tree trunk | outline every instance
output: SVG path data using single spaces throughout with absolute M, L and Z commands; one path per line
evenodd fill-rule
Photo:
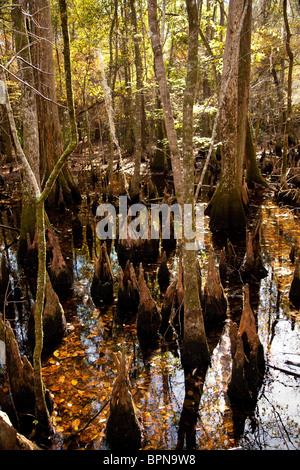
M 123 356 L 120 352 L 114 356 L 117 366 L 118 374 L 114 385 L 110 402 L 110 414 L 107 422 L 106 431 L 106 435 L 107 441 L 113 451 L 132 452 L 137 450 L 140 448 L 142 440 L 142 431 L 141 426 L 132 395 L 132 390 L 130 381 L 128 368 L 126 362 L 125 354 L 123 352 Z
M 35 316 L 35 348 L 33 356 L 34 368 L 34 386 L 36 405 L 36 414 L 38 422 L 37 433 L 48 434 L 51 430 L 51 425 L 49 413 L 45 401 L 45 392 L 42 380 L 41 363 L 41 356 L 43 345 L 43 314 L 46 285 L 46 250 L 45 227 L 45 217 L 44 204 L 52 189 L 58 176 L 64 165 L 68 157 L 77 145 L 78 140 L 75 116 L 72 83 L 70 53 L 66 0 L 60 0 L 59 3 L 64 45 L 64 62 L 65 68 L 66 90 L 71 131 L 69 145 L 58 160 L 52 172 L 46 182 L 43 191 L 41 192 L 38 178 L 39 174 L 37 166 L 38 161 L 31 162 L 32 155 L 30 146 L 26 147 L 29 154 L 28 157 L 20 144 L 17 134 L 14 118 L 6 86 L 6 107 L 8 114 L 11 129 L 17 154 L 21 161 L 31 190 L 32 201 L 31 212 L 34 212 L 38 239 L 38 274 L 36 300 L 34 318 Z M 17 34 L 17 40 L 19 36 L 27 38 L 20 7 L 19 6 L 12 9 L 12 15 L 17 24 L 22 28 L 23 34 Z M 37 127 L 33 127 L 34 121 L 28 121 L 34 134 L 29 140 L 30 145 L 34 143 L 38 149 L 38 142 Z M 28 91 L 32 89 L 25 85 L 24 90 L 25 105 L 29 105 L 31 94 L 28 98 Z M 34 106 L 35 102 L 32 99 L 29 116 L 36 120 L 36 115 Z M 28 40 L 23 51 L 28 51 Z M 24 70 L 32 70 L 29 66 Z M 24 139 L 24 149 L 25 147 L 25 137 Z
M 237 158 L 241 163 L 238 167 L 239 174 L 237 178 L 241 181 L 243 177 L 243 164 L 245 160 L 245 151 L 246 135 L 248 115 L 248 105 L 249 101 L 250 79 L 251 57 L 251 32 L 252 10 L 252 1 L 244 1 L 244 8 L 246 8 L 246 12 L 241 31 L 239 42 L 238 80 L 238 99 L 237 142 Z
M 23 128 L 23 148 L 29 164 L 35 176 L 38 185 L 40 184 L 39 171 L 39 163 L 40 159 L 36 95 L 30 87 L 23 83 L 21 85 L 22 93 L 21 104 Z M 22 11 L 22 2 L 12 6 L 11 13 L 14 32 L 15 46 L 16 53 L 19 57 L 18 61 L 19 73 L 22 80 L 32 86 L 35 86 L 33 70 L 30 65 L 24 66 L 24 63 L 31 64 L 31 60 L 28 37 L 24 17 Z M 20 234 L 18 250 L 18 256 L 21 261 L 27 253 L 27 233 L 33 241 L 35 233 L 35 226 L 36 222 L 35 215 L 35 192 L 27 172 L 25 171 L 23 175 L 22 207 Z
M 154 52 L 156 74 L 159 85 L 165 123 L 170 149 L 176 198 L 183 209 L 184 204 L 191 204 L 191 213 L 194 221 L 194 168 L 193 145 L 193 109 L 197 77 L 198 37 L 198 15 L 196 2 L 192 0 L 186 2 L 189 20 L 189 49 L 186 86 L 184 95 L 183 116 L 183 166 L 182 164 L 174 122 L 170 97 L 166 76 L 166 72 L 160 39 L 157 17 L 157 0 L 148 0 L 148 15 L 153 54 Z M 184 331 L 182 357 L 184 368 L 197 367 L 209 362 L 209 354 L 199 296 L 195 249 L 190 249 L 188 245 L 191 240 L 185 237 L 183 262 L 184 272 Z
M 206 211 L 210 214 L 210 227 L 212 231 L 217 232 L 237 233 L 245 231 L 246 219 L 243 205 L 241 197 L 242 177 L 242 170 L 243 160 L 239 151 L 238 142 L 238 113 L 239 109 L 238 96 L 238 83 L 239 31 L 243 18 L 243 3 L 239 0 L 230 0 L 228 15 L 228 22 L 223 60 L 223 70 L 220 95 L 222 95 L 222 90 L 226 90 L 222 98 L 219 121 L 220 133 L 223 149 L 221 169 L 221 175 L 219 183 Z
M 33 0 L 30 4 L 30 10 L 33 19 L 32 24 L 32 31 L 39 40 L 37 44 L 33 44 L 33 61 L 35 67 L 36 88 L 43 96 L 37 96 L 37 109 L 39 122 L 40 152 L 40 166 L 42 186 L 51 173 L 57 161 L 63 152 L 63 146 L 62 135 L 57 102 L 55 76 L 55 71 L 53 49 L 54 39 L 51 16 L 51 9 L 49 0 Z M 62 193 L 65 204 L 79 203 L 81 199 L 79 190 L 74 182 L 67 165 L 66 164 L 56 181 L 47 201 L 51 205 L 56 205 Z
M 0 135 L 3 140 L 4 148 L 6 156 L 6 162 L 8 163 L 12 163 L 13 161 L 12 144 L 10 136 L 10 132 L 9 123 L 5 106 L 1 105 L 0 106 L 0 120 L 1 124 Z
M 0 411 L 0 450 L 20 451 L 21 450 L 43 450 L 38 447 L 35 443 L 29 440 L 24 436 L 18 432 L 12 425 L 6 413 Z
M 142 89 L 143 85 L 142 78 L 142 63 L 140 49 L 140 40 L 138 34 L 137 19 L 136 17 L 135 0 L 130 0 L 131 15 L 133 27 L 134 39 L 135 60 L 136 76 L 136 83 L 135 112 L 135 160 L 134 173 L 131 188 L 131 197 L 136 197 L 139 193 L 140 171 L 142 155 Z
M 241 32 L 240 41 L 239 62 L 238 93 L 238 101 L 239 105 L 238 116 L 238 154 L 240 159 L 246 164 L 246 181 L 248 185 L 252 186 L 256 183 L 266 187 L 267 185 L 260 173 L 256 159 L 256 152 L 254 147 L 248 114 L 249 95 L 250 87 L 251 53 L 251 32 L 252 10 L 252 2 L 248 1 L 246 13 Z M 243 173 L 243 166 L 241 165 L 239 170 Z M 244 176 L 240 173 L 239 177 L 240 179 Z
M 246 182 L 249 188 L 254 187 L 255 183 L 264 187 L 268 187 L 267 183 L 261 174 L 257 163 L 256 154 L 256 150 L 254 146 L 253 138 L 250 123 L 249 117 L 248 116 L 247 123 L 246 135 L 245 150 L 246 176 Z
M 188 245 L 195 240 L 188 239 L 187 234 L 184 234 L 183 274 L 184 284 L 184 331 L 182 357 L 184 366 L 191 368 L 199 367 L 209 362 L 209 353 L 199 295 L 196 256 L 196 251 Z M 195 226 L 194 185 L 193 122 L 193 109 L 197 80 L 198 58 L 198 32 L 199 28 L 197 6 L 196 1 L 192 0 L 186 0 L 189 24 L 189 42 L 187 74 L 183 105 L 183 146 L 184 190 L 184 211 L 188 203 L 192 209 L 192 213 L 193 229 Z
M 148 0 L 148 16 L 151 40 L 155 64 L 156 75 L 159 86 L 161 99 L 163 110 L 166 129 L 170 149 L 174 182 L 176 196 L 179 203 L 182 204 L 183 197 L 182 178 L 182 169 L 179 146 L 178 145 L 177 135 L 174 122 L 172 106 L 166 76 L 166 70 L 164 62 L 160 35 L 157 16 L 157 0 Z
M 52 426 L 49 412 L 46 405 L 45 394 L 42 377 L 42 370 L 41 359 L 43 348 L 43 316 L 46 287 L 46 250 L 45 227 L 45 217 L 44 204 L 39 201 L 36 205 L 36 214 L 38 241 L 38 275 L 37 282 L 36 305 L 34 312 L 35 336 L 35 345 L 33 355 L 34 381 L 34 385 L 36 405 L 36 416 L 39 423 L 38 428 L 38 433 L 43 436 L 47 435 L 51 432 Z

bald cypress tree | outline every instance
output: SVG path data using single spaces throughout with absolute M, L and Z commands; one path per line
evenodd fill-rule
M 222 147 L 221 176 L 215 192 L 207 208 L 207 212 L 210 216 L 210 227 L 213 232 L 245 232 L 246 218 L 241 195 L 243 170 L 243 157 L 241 139 L 239 142 L 239 112 L 241 104 L 239 98 L 239 54 L 240 46 L 239 42 L 242 23 L 244 19 L 243 11 L 244 7 L 244 2 L 240 0 L 230 0 L 228 12 L 228 20 L 224 53 L 223 56 L 223 70 L 221 82 L 220 99 L 219 131 Z M 245 135 L 243 130 L 242 140 L 245 142 Z

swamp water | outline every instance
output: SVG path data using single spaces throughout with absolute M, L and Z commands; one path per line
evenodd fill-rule
M 134 401 L 138 410 L 143 430 L 143 440 L 142 449 L 165 450 L 175 449 L 178 441 L 178 433 L 185 395 L 185 379 L 177 343 L 162 343 L 145 362 L 136 334 L 135 323 L 122 324 L 116 314 L 116 302 L 108 309 L 96 309 L 90 297 L 90 287 L 94 269 L 94 252 L 99 253 L 99 239 L 91 254 L 84 239 L 82 246 L 76 249 L 72 244 L 71 213 L 60 215 L 52 222 L 59 233 L 64 255 L 74 274 L 74 287 L 72 295 L 62 301 L 68 325 L 68 334 L 59 346 L 43 363 L 43 378 L 46 386 L 53 393 L 55 405 L 53 420 L 55 431 L 53 449 L 81 449 L 102 450 L 107 449 L 105 441 L 105 428 L 109 411 L 109 401 L 117 371 L 113 355 L 116 351 L 125 350 L 130 369 Z M 252 295 L 252 307 L 257 320 L 259 337 L 264 347 L 266 370 L 255 409 L 250 415 L 234 416 L 226 392 L 226 387 L 231 371 L 231 360 L 228 322 L 224 322 L 223 329 L 212 342 L 212 360 L 205 377 L 196 423 L 196 450 L 233 448 L 270 450 L 277 449 L 299 449 L 300 406 L 299 391 L 300 367 L 299 353 L 300 349 L 299 313 L 289 303 L 288 294 L 293 275 L 293 266 L 288 256 L 293 242 L 300 239 L 300 224 L 288 208 L 279 207 L 269 200 L 265 200 L 262 205 L 262 258 L 269 275 L 260 281 Z M 163 298 L 157 282 L 158 265 L 143 264 L 151 294 L 160 308 Z M 204 285 L 207 268 L 208 247 L 213 242 L 206 217 L 204 244 L 198 254 L 202 271 L 202 285 Z M 231 285 L 226 291 L 235 315 L 240 315 L 243 301 L 242 289 Z M 20 344 L 26 335 L 26 318 L 15 322 L 15 332 Z M 172 280 L 178 272 L 178 255 L 175 251 L 167 258 Z M 79 212 L 83 225 L 94 219 L 84 201 Z M 15 257 L 15 243 L 7 251 L 10 267 L 16 274 L 18 269 Z M 112 246 L 111 261 L 117 287 L 119 265 L 116 252 Z M 5 231 L 5 240 L 1 236 L 1 249 L 10 244 L 14 237 L 13 233 Z M 2 223 L 6 223 L 6 215 L 2 219 Z

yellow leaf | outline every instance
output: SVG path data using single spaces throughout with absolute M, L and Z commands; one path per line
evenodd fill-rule
M 80 423 L 80 419 L 78 418 L 74 420 L 73 425 L 76 431 L 78 428 Z
M 73 379 L 71 382 L 73 386 L 74 384 L 74 386 L 77 385 L 78 381 L 79 380 Z
M 53 354 L 55 357 L 59 357 L 59 353 L 60 355 L 59 350 L 57 350 L 53 352 Z

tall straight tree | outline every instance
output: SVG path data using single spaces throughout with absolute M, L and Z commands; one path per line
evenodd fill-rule
M 62 153 L 64 145 L 63 141 L 57 100 L 55 76 L 54 53 L 53 49 L 54 39 L 51 16 L 50 0 L 32 0 L 29 4 L 32 21 L 31 22 L 31 29 L 35 39 L 31 47 L 35 78 L 35 86 L 42 96 L 37 96 L 37 107 L 39 127 L 40 147 L 40 164 L 41 182 L 42 186 L 51 173 L 58 159 Z M 48 204 L 54 206 L 62 197 L 66 204 L 76 203 L 80 202 L 80 193 L 74 181 L 67 165 L 65 165 L 56 182 L 52 191 L 48 198 Z
M 252 1 L 247 2 L 244 2 L 245 16 L 242 26 L 239 42 L 240 46 L 239 53 L 238 86 L 238 105 L 239 109 L 238 114 L 238 146 L 237 151 L 241 158 L 245 162 L 246 168 L 246 181 L 249 187 L 254 186 L 255 183 L 264 186 L 268 186 L 261 174 L 256 159 L 256 150 L 253 144 L 252 133 L 248 114 L 248 110 L 250 87 L 251 55 L 251 45 Z M 240 171 L 244 168 L 241 166 Z M 242 174 L 238 177 L 241 178 Z
M 159 86 L 167 134 L 169 142 L 175 187 L 175 193 L 178 201 L 181 205 L 183 213 L 187 206 L 191 209 L 189 213 L 194 223 L 194 167 L 193 144 L 193 109 L 197 78 L 198 52 L 198 29 L 199 31 L 197 4 L 195 0 L 186 0 L 189 24 L 189 42 L 187 72 L 183 106 L 183 148 L 182 163 L 172 111 L 172 106 L 167 81 L 157 17 L 157 0 L 148 0 L 148 10 L 150 33 L 155 61 L 156 73 Z M 199 296 L 199 290 L 196 260 L 196 253 L 195 249 L 189 249 L 191 240 L 184 233 L 183 258 L 184 305 L 184 330 L 182 356 L 183 364 L 186 369 L 201 367 L 208 364 L 210 358 Z
M 35 84 L 33 70 L 31 66 L 31 60 L 30 45 L 25 21 L 25 17 L 22 10 L 26 6 L 24 1 L 13 3 L 11 10 L 12 23 L 14 34 L 15 49 L 18 60 L 19 77 L 22 79 L 21 88 L 21 104 L 23 128 L 23 142 L 24 152 L 28 159 L 28 162 L 35 176 L 38 185 L 40 185 L 39 169 L 40 157 L 38 126 L 36 95 L 34 88 Z M 18 251 L 19 260 L 23 260 L 27 252 L 27 238 L 29 235 L 32 243 L 35 233 L 36 218 L 35 215 L 35 192 L 27 172 L 23 174 L 21 224 Z
M 34 386 L 37 426 L 36 431 L 37 435 L 44 436 L 48 436 L 52 429 L 52 425 L 45 397 L 45 389 L 42 378 L 41 358 L 43 347 L 43 317 L 45 302 L 47 276 L 46 263 L 46 235 L 45 212 L 44 208 L 45 202 L 49 195 L 59 174 L 62 170 L 66 162 L 68 157 L 76 147 L 78 143 L 78 138 L 75 117 L 72 82 L 68 26 L 67 9 L 65 0 L 59 0 L 60 13 L 64 46 L 64 62 L 65 68 L 66 90 L 69 114 L 71 134 L 69 144 L 57 161 L 53 170 L 45 183 L 43 191 L 41 190 L 38 177 L 39 173 L 34 167 L 33 163 L 38 163 L 31 161 L 32 155 L 26 155 L 25 150 L 30 151 L 31 147 L 21 146 L 17 133 L 15 122 L 6 86 L 6 107 L 9 119 L 12 134 L 17 154 L 23 166 L 23 172 L 26 176 L 26 180 L 30 183 L 32 203 L 34 203 L 30 209 L 35 212 L 36 227 L 38 246 L 38 267 L 36 297 L 34 316 L 35 330 L 35 343 L 33 355 L 34 381 Z M 12 11 L 13 19 L 20 28 L 22 28 L 23 23 L 22 18 L 22 12 L 19 5 Z M 25 89 L 33 90 L 27 81 Z M 32 70 L 30 62 L 27 62 L 28 70 Z M 38 138 L 37 132 L 34 133 L 37 144 Z M 24 103 L 27 107 L 28 103 L 25 99 Z M 22 35 L 26 37 L 23 28 Z
M 142 153 L 142 102 L 143 98 L 142 91 L 143 84 L 142 77 L 142 63 L 140 47 L 140 40 L 138 32 L 138 28 L 135 3 L 135 0 L 130 0 L 131 17 L 132 21 L 134 36 L 133 40 L 134 42 L 135 59 L 136 79 L 135 109 L 135 162 L 133 179 L 132 181 L 130 194 L 133 198 L 137 196 L 139 192 L 140 172 Z
M 287 0 L 283 0 L 283 14 L 284 18 L 285 38 L 285 44 L 286 52 L 288 57 L 289 65 L 288 69 L 287 92 L 287 104 L 286 109 L 284 130 L 283 143 L 282 159 L 281 176 L 281 184 L 286 185 L 287 169 L 288 142 L 290 130 L 290 124 L 292 112 L 292 81 L 293 71 L 294 55 L 291 48 L 290 43 L 291 35 L 288 18 L 287 5 Z
M 193 141 L 194 133 L 193 110 L 198 74 L 198 38 L 199 28 L 197 2 L 194 0 L 186 0 L 189 27 L 188 56 L 186 82 L 183 103 L 183 119 L 182 130 L 183 152 L 183 180 L 184 212 L 188 206 L 191 208 L 191 214 L 194 230 L 195 226 L 194 186 L 195 188 L 194 169 L 194 162 Z M 195 249 L 191 249 L 194 240 L 189 240 L 185 232 L 184 237 L 183 266 L 184 288 L 184 326 L 183 349 L 182 353 L 183 357 L 183 363 L 192 368 L 208 364 L 209 360 L 209 353 L 199 295 L 199 288 L 197 272 L 196 255 Z
M 244 1 L 240 0 L 230 0 L 228 12 L 228 21 L 226 35 L 225 47 L 223 57 L 223 70 L 221 82 L 220 97 L 219 132 L 222 143 L 222 151 L 221 174 L 220 179 L 215 192 L 208 206 L 207 211 L 210 215 L 210 229 L 215 232 L 236 233 L 245 231 L 246 219 L 241 195 L 243 168 L 243 145 L 239 143 L 238 124 L 240 118 L 239 114 L 239 42 L 242 24 L 245 16 Z M 242 141 L 245 142 L 245 135 L 243 131 Z M 245 8 L 249 2 L 246 0 Z
M 179 204 L 183 204 L 182 171 L 181 157 L 174 120 L 172 105 L 166 75 L 166 69 L 164 61 L 157 15 L 157 0 L 148 0 L 148 17 L 151 41 L 154 58 L 154 63 L 157 81 L 159 86 L 160 96 L 162 105 L 165 124 L 171 156 L 172 167 L 175 190 L 176 196 Z

